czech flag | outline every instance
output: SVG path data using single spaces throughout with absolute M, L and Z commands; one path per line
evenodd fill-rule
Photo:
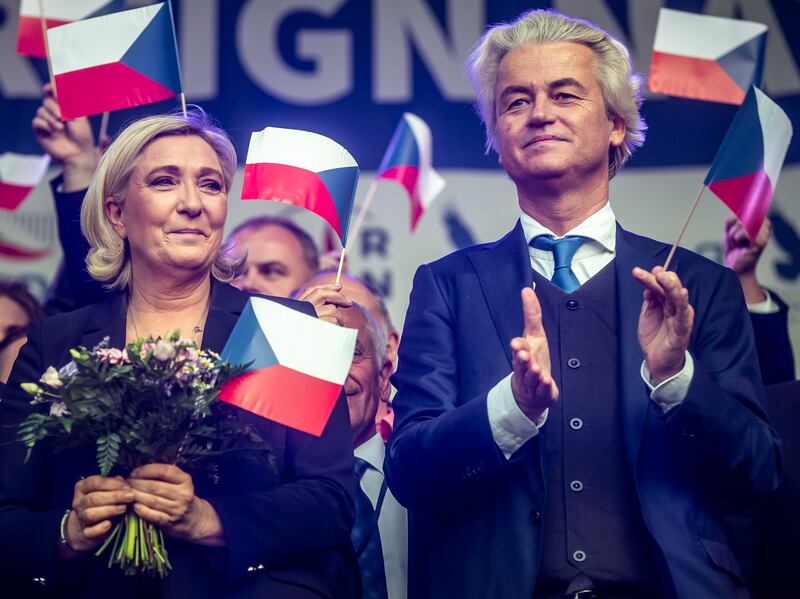
M 745 227 L 751 240 L 755 238 L 767 213 L 792 136 L 792 125 L 786 113 L 759 89 L 752 86 L 739 109 L 712 164 L 704 184 L 734 212 Z
M 298 130 L 268 127 L 262 131 L 252 133 L 245 166 L 242 194 L 242 200 L 270 200 L 292 204 L 309 210 L 327 221 L 345 246 L 359 172 L 357 163 L 346 149 L 331 139 L 316 133 Z
M 26 155 L 7 152 L 0 155 L 0 209 L 12 211 L 17 209 L 27 196 L 31 190 L 38 186 L 45 175 L 50 163 L 50 156 Z
M 124 8 L 125 0 L 40 0 L 44 11 L 45 27 L 49 29 L 80 20 L 120 11 Z M 46 50 L 43 36 L 39 0 L 22 0 L 20 6 L 20 14 L 17 44 L 17 53 L 38 58 L 46 58 Z
M 230 380 L 222 387 L 219 399 L 268 419 L 316 436 L 321 436 L 350 370 L 358 330 L 340 327 L 315 318 L 265 298 L 251 297 L 233 329 L 221 355 L 223 360 L 236 365 L 249 365 L 247 372 Z
M 444 179 L 432 168 L 432 138 L 429 126 L 419 117 L 410 113 L 404 113 L 389 144 L 378 171 L 378 178 L 383 179 L 394 180 L 405 188 L 411 201 L 411 230 L 414 231 L 422 215 L 445 186 Z
M 168 2 L 71 23 L 48 31 L 50 58 L 58 103 L 64 120 L 157 102 L 176 96 L 183 91 L 171 9 Z
M 704 15 L 662 8 L 658 20 L 649 78 L 649 91 L 694 99 L 739 105 L 743 101 L 750 85 L 761 85 L 767 31 L 767 27 L 759 23 Z

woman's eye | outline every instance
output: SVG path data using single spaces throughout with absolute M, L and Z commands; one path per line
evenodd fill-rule
M 223 185 L 219 181 L 213 180 L 206 180 L 201 183 L 201 186 L 205 189 L 216 192 L 219 192 L 223 190 Z
M 156 186 L 170 186 L 173 182 L 172 178 L 164 176 L 161 176 L 156 178 L 151 181 L 151 185 Z

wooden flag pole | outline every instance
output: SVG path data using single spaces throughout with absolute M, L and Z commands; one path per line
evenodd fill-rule
M 337 285 L 341 284 L 340 283 L 346 252 L 347 251 L 345 247 L 342 247 L 335 283 Z
M 705 188 L 704 183 L 700 188 L 692 205 L 684 221 L 677 238 L 670 251 L 663 267 L 665 271 L 667 270 L 673 257 L 677 247 L 681 240 L 688 226 L 688 224 L 696 209 L 699 203 L 699 201 Z
M 358 213 L 348 235 L 348 248 L 351 248 L 354 241 L 357 237 L 359 233 L 370 207 L 377 190 L 378 184 L 378 178 L 376 177 L 372 182 L 365 196 L 364 202 L 362 203 Z
M 187 106 L 186 102 L 185 93 L 181 91 L 180 95 L 183 117 L 186 118 L 187 114 Z
M 54 96 L 57 101 L 57 89 L 52 67 L 47 36 L 47 28 L 43 2 L 43 0 L 38 0 L 39 12 L 40 20 L 47 63 L 51 86 Z

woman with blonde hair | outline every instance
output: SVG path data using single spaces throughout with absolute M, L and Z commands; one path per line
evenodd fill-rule
M 177 329 L 203 347 L 220 352 L 249 296 L 226 284 L 237 274 L 246 256 L 235 247 L 222 244 L 229 192 L 236 166 L 236 155 L 229 138 L 199 109 L 185 115 L 149 116 L 126 127 L 101 158 L 82 207 L 81 228 L 91 247 L 86 260 L 88 272 L 111 292 L 102 302 L 33 323 L 0 404 L 0 572 L 18 580 L 39 580 L 48 596 L 121 597 L 351 597 L 359 582 L 350 544 L 354 488 L 347 405 L 341 398 L 320 438 L 247 414 L 277 455 L 277 471 L 237 462 L 221 467 L 217 482 L 168 464 L 153 464 L 137 469 L 130 478 L 104 478 L 94 473 L 93 447 L 78 448 L 66 460 L 38 445 L 27 464 L 23 464 L 24 446 L 13 441 L 17 425 L 35 408 L 18 388 L 21 382 L 35 381 L 50 364 L 59 367 L 69 361 L 69 349 L 79 345 L 92 347 L 106 336 L 115 348 L 142 337 L 161 336 Z M 131 506 L 140 517 L 161 527 L 167 537 L 175 570 L 163 580 L 142 580 L 124 576 L 91 555 L 112 529 L 112 521 Z M 313 315 L 311 305 L 281 298 L 283 304 Z

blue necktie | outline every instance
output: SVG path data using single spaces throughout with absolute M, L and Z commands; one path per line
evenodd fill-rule
M 359 563 L 363 587 L 363 599 L 387 599 L 388 595 L 382 548 L 375 510 L 370 500 L 361 487 L 360 480 L 369 466 L 365 460 L 355 457 L 356 489 L 355 501 L 356 513 L 356 520 L 351 534 L 351 538 Z
M 571 267 L 571 263 L 575 253 L 585 240 L 582 236 L 568 236 L 556 239 L 548 235 L 541 235 L 532 239 L 530 244 L 533 248 L 553 252 L 555 267 L 551 282 L 569 294 L 581 286 Z

